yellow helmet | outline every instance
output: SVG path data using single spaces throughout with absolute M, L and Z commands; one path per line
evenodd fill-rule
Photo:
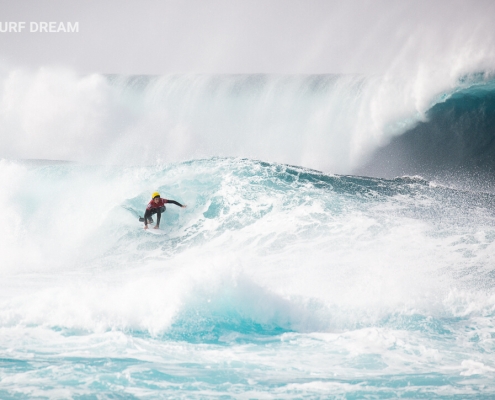
M 152 198 L 159 197 L 160 197 L 160 196 L 159 192 L 153 192 L 152 194 Z

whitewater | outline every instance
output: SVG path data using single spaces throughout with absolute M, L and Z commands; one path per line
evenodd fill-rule
M 447 153 L 458 169 L 466 170 L 475 153 L 475 172 L 492 174 L 494 81 L 490 74 L 465 75 L 450 85 L 402 85 L 382 77 L 347 75 L 273 76 L 257 75 L 78 76 L 71 71 L 42 69 L 36 72 L 12 71 L 2 75 L 0 117 L 2 124 L 0 174 L 0 398 L 489 398 L 495 393 L 495 198 L 491 181 L 474 189 L 467 181 L 448 180 L 439 163 L 430 162 L 424 171 L 404 162 L 381 177 L 364 176 L 377 165 L 372 156 L 381 145 L 390 150 L 390 165 L 398 163 L 396 155 L 413 146 L 398 141 L 417 131 L 416 153 L 440 155 L 448 137 L 457 138 L 459 151 Z M 188 206 L 184 209 L 171 205 L 162 217 L 162 236 L 146 232 L 138 221 L 153 191 Z M 423 138 L 424 131 L 440 135 L 439 144 Z

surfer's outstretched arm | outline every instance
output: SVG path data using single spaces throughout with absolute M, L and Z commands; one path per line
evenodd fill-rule
M 186 206 L 187 205 L 183 205 L 178 202 L 174 200 L 166 200 L 166 203 L 171 203 L 181 207 L 181 208 L 185 208 Z

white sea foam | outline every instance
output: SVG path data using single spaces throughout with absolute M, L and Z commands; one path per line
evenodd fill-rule
M 469 393 L 456 384 L 442 388 L 444 374 L 451 379 L 470 379 L 491 391 L 495 299 L 490 294 L 494 236 L 490 197 L 433 186 L 422 180 L 399 179 L 394 181 L 324 175 L 310 170 L 237 159 L 212 159 L 165 166 L 121 168 L 61 164 L 40 166 L 3 160 L 0 164 L 0 179 L 5 190 L 0 194 L 1 217 L 12 229 L 1 226 L 0 357 L 22 363 L 18 370 L 4 369 L 0 389 L 13 394 L 19 385 L 27 396 L 87 394 L 93 378 L 105 392 L 110 378 L 125 394 L 128 386 L 145 397 L 154 395 L 147 385 L 152 382 L 168 393 L 190 384 L 190 376 L 206 378 L 197 384 L 198 393 L 269 393 L 296 397 L 306 393 L 343 393 L 359 389 L 349 381 L 358 378 L 375 382 L 363 390 L 374 394 L 382 376 L 411 377 L 412 390 L 424 390 L 422 377 L 437 374 L 429 393 Z M 188 205 L 184 210 L 170 204 L 161 222 L 167 236 L 146 235 L 137 220 L 154 190 Z M 148 374 L 182 375 L 182 384 L 165 379 L 161 384 Z M 71 377 L 78 382 L 68 393 L 57 383 Z M 226 385 L 222 378 L 226 370 L 235 375 Z M 53 392 L 40 388 L 52 384 Z

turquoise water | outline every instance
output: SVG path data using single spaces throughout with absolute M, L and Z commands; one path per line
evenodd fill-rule
M 495 223 L 495 197 L 490 194 L 453 189 L 416 177 L 386 179 L 326 175 L 314 170 L 237 158 L 211 158 L 181 163 L 143 167 L 102 167 L 73 164 L 37 164 L 0 160 L 0 209 L 0 398 L 370 398 L 492 398 L 495 392 L 495 304 L 494 285 Z M 167 235 L 153 235 L 144 231 L 138 221 L 153 190 L 159 190 L 163 196 L 187 204 L 186 210 L 170 204 L 161 224 Z

